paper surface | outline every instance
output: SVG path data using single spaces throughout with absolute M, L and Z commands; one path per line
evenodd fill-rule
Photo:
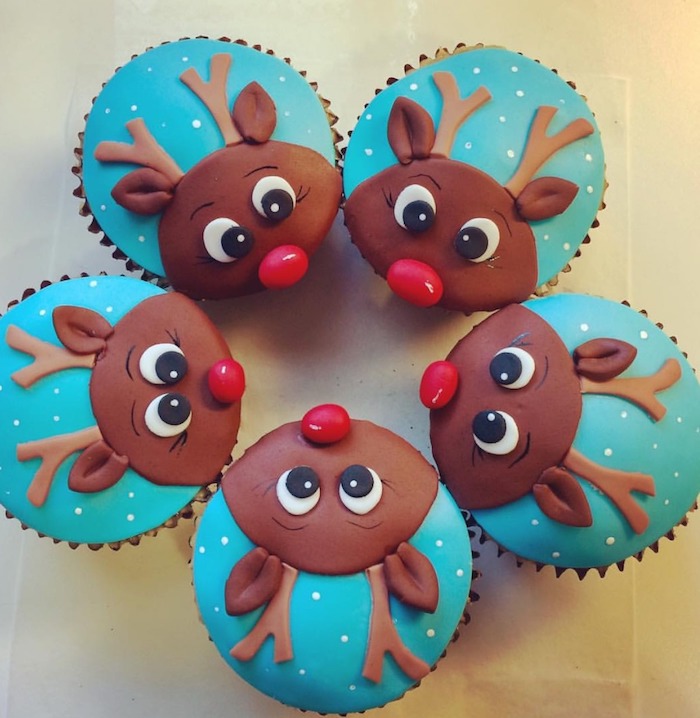
M 556 68 L 587 97 L 599 123 L 606 152 L 608 188 L 598 228 L 557 288 L 628 300 L 675 336 L 695 367 L 700 360 L 696 279 L 700 258 L 695 212 L 700 185 L 697 124 L 700 96 L 696 54 L 700 6 L 678 0 L 661 3 L 413 1 L 185 2 L 45 0 L 2 7 L 0 95 L 0 307 L 45 280 L 87 272 L 124 272 L 78 214 L 72 152 L 91 100 L 115 68 L 150 45 L 190 35 L 241 37 L 291 59 L 331 102 L 344 140 L 374 90 L 437 48 L 480 42 L 510 47 Z M 700 625 L 695 614 L 700 587 L 700 519 L 694 514 L 673 543 L 662 539 L 658 555 L 647 551 L 642 562 L 628 561 L 622 574 L 614 566 L 603 579 L 516 566 L 512 556 L 497 557 L 493 545 L 480 546 L 476 566 L 484 574 L 474 587 L 482 598 L 470 609 L 471 621 L 433 673 L 401 700 L 376 713 L 386 718 L 422 716 L 597 716 L 648 718 L 700 715 Z M 56 545 L 4 518 L 0 523 L 0 718 L 240 716 L 259 718 L 299 715 L 245 685 L 220 659 L 196 615 L 188 563 L 191 521 L 117 552 Z M 393 297 L 352 245 L 340 216 L 305 280 L 294 289 L 208 305 L 237 358 L 250 370 L 237 455 L 261 435 L 324 401 L 343 403 L 353 415 L 388 426 L 429 456 L 428 418 L 416 395 L 424 365 L 443 356 L 477 319 L 414 308 Z

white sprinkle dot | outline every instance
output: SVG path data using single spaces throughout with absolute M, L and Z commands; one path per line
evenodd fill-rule
M 98 283 L 97 280 L 93 280 L 89 282 L 89 287 L 94 288 L 96 287 Z
M 341 635 L 340 639 L 342 643 L 346 643 L 349 641 L 349 637 L 346 635 Z
M 373 154 L 373 150 L 370 148 L 365 148 L 365 150 L 364 151 L 366 156 L 372 156 Z
M 440 548 L 441 547 L 444 545 L 442 540 L 438 539 L 437 541 L 436 539 L 435 545 Z
M 60 393 L 60 389 L 58 388 L 54 388 L 53 392 L 56 396 L 57 395 Z
M 2 385 L 0 385 L 0 391 L 2 391 Z
M 648 339 L 648 332 L 644 330 L 641 330 L 639 334 L 640 338 L 644 340 Z
M 112 306 L 108 306 L 105 308 L 105 312 L 108 313 L 114 312 L 113 311 L 113 307 Z
M 130 491 L 128 494 L 128 498 L 134 498 L 134 494 L 135 495 L 133 491 Z
M 194 129 L 198 129 L 201 128 L 202 124 L 202 122 L 198 119 L 196 119 L 192 121 L 192 126 Z
M 539 524 L 539 520 L 537 519 L 532 519 L 531 521 L 531 525 L 534 526 L 538 526 Z
M 622 419 L 626 419 L 628 417 L 628 413 L 626 410 L 622 410 L 624 411 L 621 411 L 620 415 Z
M 306 674 L 306 670 L 302 668 L 303 669 L 299 669 L 298 673 L 303 676 L 304 675 Z
M 55 422 L 59 422 L 60 421 L 60 417 L 58 415 L 54 415 L 53 417 L 53 421 Z
M 679 478 L 680 475 L 678 471 L 674 472 L 673 476 L 675 477 L 673 478 Z
M 365 116 L 366 120 L 372 120 L 372 115 L 373 114 L 369 113 Z
M 500 116 L 499 117 L 499 122 L 501 123 L 505 123 L 506 121 L 506 117 L 502 115 Z
M 149 73 L 153 71 L 153 68 L 152 67 L 148 67 L 147 69 L 147 73 L 148 71 Z
M 349 691 L 354 691 L 356 690 L 356 686 L 353 684 L 349 685 Z
M 560 552 L 556 551 L 552 553 L 552 558 L 556 559 L 560 558 L 561 555 Z
M 283 112 L 283 116 L 288 117 L 292 116 L 291 115 L 291 112 L 288 110 L 286 110 Z
M 100 205 L 100 210 L 102 211 L 106 211 L 106 209 L 107 209 L 105 204 L 101 204 L 103 205 Z
M 189 57 L 187 56 L 183 56 L 182 59 L 183 62 L 187 62 L 189 61 Z
M 45 309 L 41 309 L 39 312 L 39 316 L 44 316 L 46 315 L 46 311 Z
M 82 513 L 82 508 L 80 507 L 76 507 L 74 510 L 74 514 L 80 516 Z
M 550 239 L 550 235 L 549 234 L 545 234 L 543 237 L 544 240 L 546 241 Z
M 653 445 L 652 443 L 652 448 L 654 449 L 658 449 L 658 443 L 654 443 Z
M 409 85 L 409 89 L 413 91 L 417 90 L 418 88 L 418 84 L 416 83 L 412 83 Z
M 146 239 L 144 235 L 139 235 L 137 239 L 140 243 L 144 243 Z
M 314 601 L 316 601 L 320 600 L 321 596 L 319 592 L 315 591 L 313 592 L 312 592 L 311 596 Z
M 205 547 L 204 546 L 200 546 L 198 550 L 198 551 L 200 554 L 204 554 L 206 551 Z
M 679 424 L 683 422 L 683 418 L 679 416 L 676 420 Z
M 668 506 L 670 502 L 669 499 L 665 499 L 663 503 L 664 503 L 665 506 Z
M 605 456 L 608 457 L 612 456 L 613 452 L 614 451 L 610 448 L 606 448 L 603 453 L 604 453 Z
M 523 90 L 517 90 L 515 94 L 516 94 L 517 97 L 523 97 L 525 94 Z
M 213 610 L 215 613 L 219 613 L 220 611 L 220 610 L 219 606 L 215 606 L 213 609 Z
M 426 636 L 430 638 L 431 638 L 435 637 L 436 633 L 434 629 L 431 628 L 426 631 Z
M 468 142 L 470 141 L 466 142 L 464 146 L 466 150 L 467 149 L 471 149 L 473 145 L 472 146 L 472 142 Z
M 20 421 L 17 419 L 13 420 L 13 426 L 18 426 L 20 425 Z
M 515 152 L 511 149 L 509 149 L 506 154 L 510 158 L 514 158 L 515 156 Z
M 588 324 L 586 323 L 582 323 L 580 326 L 580 330 L 584 332 L 590 331 L 589 330 L 590 328 Z
M 126 521 L 132 522 L 135 518 L 134 514 L 127 514 L 126 519 L 128 520 Z
M 280 76 L 279 79 L 280 82 L 286 82 L 286 77 L 284 76 Z
M 590 153 L 586 153 L 584 158 L 587 162 L 591 162 L 592 160 L 593 159 L 591 154 Z
M 473 74 L 480 74 L 481 70 L 479 67 L 475 67 L 473 70 Z
M 611 546 L 615 544 L 615 538 L 611 536 L 611 537 L 606 538 L 605 543 L 607 544 L 605 545 Z
M 110 108 L 106 108 L 104 112 L 106 113 L 104 114 L 109 114 L 111 113 L 111 109 Z
M 222 536 L 220 540 L 222 546 L 224 546 L 228 545 L 229 541 L 229 538 L 226 536 Z
M 463 577 L 464 575 L 464 570 L 460 568 L 461 569 L 457 569 L 456 574 L 459 577 Z
M 132 112 L 134 112 L 138 110 L 138 106 L 134 104 L 133 106 L 132 104 L 130 108 Z
M 565 251 L 569 251 L 571 248 L 571 247 L 570 243 L 567 242 L 563 244 L 563 248 Z
M 593 193 L 594 189 L 591 185 L 588 185 L 586 188 L 586 192 L 589 194 L 591 194 Z

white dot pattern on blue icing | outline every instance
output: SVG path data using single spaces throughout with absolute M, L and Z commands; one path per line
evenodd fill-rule
M 649 527 L 641 534 L 634 533 L 622 515 L 602 492 L 584 480 L 580 481 L 592 512 L 593 522 L 591 527 L 572 527 L 553 521 L 542 513 L 531 495 L 499 508 L 473 511 L 474 518 L 494 540 L 520 556 L 542 563 L 581 568 L 609 565 L 635 555 L 669 532 L 692 507 L 700 490 L 700 386 L 692 369 L 675 344 L 643 315 L 621 304 L 595 297 L 571 294 L 526 301 L 524 305 L 543 318 L 555 329 L 570 351 L 583 342 L 598 337 L 613 337 L 633 344 L 639 350 L 634 362 L 621 376 L 626 377 L 650 375 L 659 369 L 667 358 L 676 358 L 682 366 L 682 377 L 675 385 L 655 395 L 667 409 L 666 417 L 655 423 L 643 410 L 619 397 L 600 395 L 583 395 L 583 415 L 574 442 L 574 448 L 598 464 L 627 471 L 636 471 L 652 475 L 655 486 L 655 497 L 633 492 L 634 501 L 650 516 Z M 683 416 L 687 421 L 677 422 L 676 416 Z M 642 331 L 646 338 L 640 341 Z
M 146 282 L 124 277 L 77 278 L 53 284 L 30 296 L 0 317 L 0 383 L 4 386 L 0 396 L 0 465 L 4 469 L 0 474 L 0 503 L 18 519 L 40 533 L 62 540 L 83 543 L 105 543 L 122 540 L 159 526 L 193 499 L 198 487 L 158 487 L 129 469 L 113 487 L 98 493 L 75 493 L 68 488 L 68 473 L 78 454 L 72 455 L 58 468 L 45 504 L 38 508 L 27 501 L 26 492 L 39 464 L 39 458 L 19 463 L 16 456 L 16 444 L 87 428 L 96 424 L 88 396 L 89 369 L 76 368 L 68 369 L 41 379 L 26 390 L 10 379 L 11 374 L 31 362 L 31 356 L 8 347 L 4 339 L 7 327 L 13 323 L 40 339 L 60 345 L 53 328 L 51 310 L 42 314 L 36 309 L 75 304 L 102 313 L 111 324 L 115 324 L 140 301 L 163 291 Z M 103 312 L 108 304 L 112 310 L 106 317 Z
M 193 563 L 194 583 L 197 603 L 208 632 L 225 661 L 243 678 L 254 686 L 284 703 L 311 711 L 341 713 L 366 710 L 396 699 L 412 686 L 412 682 L 388 656 L 384 659 L 382 683 L 375 684 L 361 676 L 369 629 L 370 588 L 364 573 L 341 576 L 324 576 L 300 572 L 293 588 L 290 606 L 290 627 L 294 658 L 288 662 L 274 663 L 272 641 L 268 639 L 254 658 L 247 662 L 232 659 L 229 650 L 253 628 L 263 609 L 238 617 L 213 609 L 224 604 L 224 586 L 234 564 L 255 546 L 237 527 L 220 491 L 209 502 L 198 526 Z M 436 662 L 449 642 L 462 616 L 471 583 L 471 549 L 463 517 L 446 490 L 440 486 L 437 498 L 425 520 L 410 542 L 432 562 L 438 576 L 440 591 L 439 606 L 434 615 L 406 607 L 392 597 L 391 610 L 397 630 L 408 649 L 431 665 Z M 230 539 L 224 546 L 220 539 L 222 533 Z
M 223 147 L 223 140 L 213 118 L 203 107 L 201 100 L 179 80 L 179 74 L 193 66 L 204 80 L 209 79 L 209 60 L 213 54 L 227 53 L 234 57 L 227 83 L 228 108 L 232 106 L 241 89 L 253 80 L 259 82 L 272 98 L 277 110 L 277 123 L 271 139 L 306 146 L 323 155 L 331 164 L 335 164 L 335 151 L 326 113 L 313 89 L 301 75 L 280 59 L 239 44 L 205 39 L 190 39 L 158 46 L 136 57 L 117 71 L 98 95 L 86 124 L 84 140 L 83 183 L 90 206 L 103 208 L 98 220 L 107 236 L 134 261 L 155 274 L 163 275 L 164 271 L 158 248 L 157 232 L 160 216 L 139 216 L 119 206 L 110 195 L 114 185 L 136 166 L 124 163 L 101 163 L 94 159 L 94 149 L 103 139 L 133 143 L 124 123 L 137 117 L 142 117 L 152 135 L 185 172 L 206 156 Z
M 398 96 L 407 96 L 419 103 L 437 123 L 442 103 L 439 93 L 430 77 L 435 71 L 448 71 L 456 75 L 462 97 L 484 85 L 490 92 L 493 98 L 471 115 L 458 130 L 450 157 L 478 167 L 504 185 L 511 177 L 521 157 L 530 124 L 538 107 L 544 105 L 555 106 L 559 108 L 547 132 L 551 135 L 576 118 L 586 118 L 596 129 L 594 133 L 569 145 L 553 155 L 535 175 L 560 177 L 575 183 L 580 188 L 572 204 L 562 215 L 530 224 L 535 236 L 538 261 L 538 284 L 544 283 L 562 270 L 574 255 L 593 222 L 601 202 L 604 188 L 604 164 L 602 143 L 594 117 L 584 100 L 561 78 L 542 65 L 511 51 L 495 48 L 482 48 L 456 54 L 416 70 L 385 89 L 370 102 L 367 110 L 376 120 L 372 123 L 357 123 L 349 142 L 343 170 L 344 192 L 348 197 L 361 182 L 398 162 L 389 145 L 385 128 L 391 106 Z M 377 125 L 376 118 L 384 118 L 384 126 Z M 553 238 L 547 243 L 544 234 L 548 234 Z M 508 117 L 507 123 L 501 122 L 500 117 Z

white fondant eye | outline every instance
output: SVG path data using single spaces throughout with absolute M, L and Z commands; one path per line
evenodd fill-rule
M 320 483 L 318 475 L 310 466 L 298 466 L 284 472 L 279 478 L 276 485 L 277 498 L 284 509 L 292 515 L 302 515 L 307 513 L 316 506 L 320 497 Z
M 427 188 L 417 184 L 412 184 L 404 188 L 399 194 L 394 204 L 394 216 L 397 223 L 402 227 L 412 233 L 418 233 L 429 229 L 435 220 L 436 206 L 434 198 Z
M 287 218 L 292 212 L 296 205 L 296 195 L 290 184 L 282 177 L 272 175 L 261 178 L 253 188 L 252 197 L 253 206 L 261 216 L 273 222 L 278 222 Z
M 519 437 L 518 428 L 513 418 L 504 411 L 488 410 L 477 413 L 472 423 L 473 438 L 477 446 L 488 453 L 496 455 L 504 455 L 513 451 L 517 445 Z
M 376 472 L 370 468 L 360 465 L 351 465 L 341 473 L 339 492 L 342 503 L 351 511 L 356 514 L 365 514 L 372 510 L 380 501 L 382 494 L 382 483 Z
M 154 434 L 160 437 L 171 437 L 180 434 L 186 430 L 190 423 L 192 418 L 190 402 L 186 397 L 178 393 L 168 393 L 160 395 L 151 401 L 145 411 L 145 422 L 149 430 Z
M 491 376 L 496 383 L 508 389 L 519 389 L 525 387 L 533 377 L 535 370 L 535 361 L 529 353 L 518 347 L 508 347 L 498 352 L 493 358 L 490 363 L 489 369 Z
M 500 232 L 497 225 L 491 220 L 487 218 L 473 218 L 462 225 L 455 238 L 454 243 L 455 248 L 459 255 L 469 261 L 476 263 L 486 261 L 494 255 L 500 240 Z
M 250 230 L 227 218 L 216 218 L 206 225 L 203 232 L 203 238 L 204 246 L 209 256 L 216 261 L 222 263 L 230 263 L 242 258 L 249 254 L 252 248 L 254 240 Z
M 180 347 L 171 343 L 159 343 L 149 347 L 144 351 L 139 360 L 139 370 L 143 378 L 150 383 L 156 385 L 169 384 L 175 384 L 185 376 L 188 366 L 187 361 Z

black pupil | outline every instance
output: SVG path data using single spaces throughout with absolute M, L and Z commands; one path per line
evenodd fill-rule
M 288 192 L 282 189 L 272 189 L 265 193 L 261 201 L 263 210 L 267 218 L 273 221 L 280 221 L 288 217 L 294 208 L 293 199 Z
M 296 498 L 303 499 L 310 497 L 318 490 L 319 484 L 319 479 L 315 471 L 311 468 L 307 466 L 299 466 L 289 471 L 286 480 L 286 486 L 290 494 Z
M 472 424 L 472 430 L 475 437 L 481 441 L 488 444 L 495 444 L 506 436 L 506 421 L 498 412 L 491 410 L 486 410 L 478 413 L 475 417 Z
M 233 226 L 228 229 L 222 234 L 221 241 L 221 245 L 224 252 L 227 256 L 237 259 L 244 257 L 251 251 L 253 244 L 253 236 L 251 231 L 245 227 L 237 226 Z
M 177 393 L 168 393 L 162 397 L 158 405 L 158 414 L 163 422 L 171 426 L 177 426 L 185 422 L 190 415 L 191 409 L 189 400 L 181 394 Z
M 421 232 L 426 230 L 432 226 L 435 216 L 435 212 L 428 202 L 421 200 L 414 200 L 406 205 L 403 211 L 403 219 L 406 229 L 412 232 Z
M 522 362 L 513 352 L 503 352 L 496 355 L 491 361 L 489 369 L 491 376 L 495 382 L 501 385 L 509 385 L 518 380 L 522 373 Z
M 341 475 L 340 480 L 341 485 L 346 494 L 354 498 L 361 498 L 367 496 L 371 491 L 374 485 L 374 479 L 371 473 L 367 467 L 360 465 L 352 465 L 345 469 Z
M 158 357 L 155 364 L 155 372 L 159 379 L 166 384 L 173 384 L 179 382 L 187 372 L 187 361 L 183 354 L 173 350 L 165 352 Z
M 457 235 L 454 242 L 456 250 L 462 257 L 468 260 L 473 260 L 481 258 L 487 250 L 488 246 L 488 238 L 485 232 L 481 228 L 465 226 L 461 229 Z

